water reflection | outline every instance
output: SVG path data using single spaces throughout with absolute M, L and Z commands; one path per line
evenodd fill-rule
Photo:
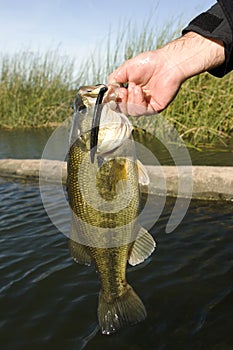
M 31 130 L 24 129 L 6 130 L 0 129 L 0 159 L 9 158 L 15 158 L 20 159 L 29 158 L 29 159 L 33 158 L 37 159 L 41 157 L 43 150 L 48 139 L 52 132 L 52 129 L 44 128 L 39 129 L 29 129 Z
M 52 129 L 44 128 L 40 129 L 29 129 L 31 130 L 19 129 L 10 131 L 8 130 L 0 130 L 0 159 L 7 158 L 40 158 L 46 143 L 53 131 Z M 211 148 L 203 147 L 201 152 L 194 149 L 188 149 L 192 160 L 193 165 L 233 166 L 233 141 L 229 143 L 227 148 L 221 145 Z M 138 142 L 141 142 L 154 153 L 161 165 L 170 165 L 174 164 L 174 161 L 167 150 L 160 141 L 147 134 L 145 135 L 141 134 L 138 138 Z M 180 163 L 182 164 L 182 159 L 180 159 Z M 136 132 L 134 137 L 137 137 Z

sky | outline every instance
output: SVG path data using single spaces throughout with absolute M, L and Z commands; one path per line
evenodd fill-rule
M 153 13 L 151 24 L 155 23 L 156 27 L 161 28 L 169 22 L 174 19 L 180 18 L 182 23 L 186 24 L 193 18 L 201 12 L 206 10 L 213 4 L 215 0 L 159 0 L 111 0 L 43 0 L 38 1 L 30 0 L 0 0 L 0 53 L 6 53 L 13 54 L 21 50 L 40 51 L 44 52 L 53 49 L 59 48 L 62 52 L 71 56 L 79 61 L 91 54 L 98 44 L 99 44 L 107 38 L 110 32 L 114 35 L 119 29 L 119 25 L 130 20 L 140 27 L 145 20 Z

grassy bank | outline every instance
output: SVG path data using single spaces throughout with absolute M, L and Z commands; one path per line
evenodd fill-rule
M 38 52 L 19 52 L 12 56 L 0 55 L 0 127 L 8 128 L 17 127 L 35 127 L 56 125 L 72 114 L 71 108 L 77 89 L 81 85 L 106 82 L 109 73 L 126 59 L 131 57 L 142 51 L 150 50 L 163 45 L 173 38 L 177 37 L 180 32 L 180 27 L 179 23 L 168 24 L 162 31 L 157 29 L 150 25 L 150 20 L 144 22 L 141 31 L 129 22 L 124 28 L 120 29 L 116 37 L 109 36 L 107 40 L 90 55 L 79 67 L 78 72 L 75 68 L 75 61 L 63 55 L 57 50 L 51 51 L 45 54 Z M 201 142 L 211 143 L 225 138 L 233 132 L 232 104 L 233 94 L 233 74 L 231 73 L 222 79 L 218 79 L 206 74 L 195 77 L 184 83 L 180 92 L 173 103 L 163 113 L 176 128 L 182 138 L 191 144 L 197 145 Z M 150 119 L 150 130 L 156 127 L 156 119 Z

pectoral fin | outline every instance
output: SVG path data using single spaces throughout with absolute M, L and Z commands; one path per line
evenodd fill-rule
M 141 162 L 142 161 L 137 160 L 138 175 L 139 179 L 139 183 L 142 185 L 148 186 L 150 182 L 150 179 L 146 168 L 145 167 Z
M 136 239 L 130 252 L 128 260 L 129 264 L 134 266 L 140 263 L 141 263 L 150 256 L 155 249 L 156 245 L 156 243 L 153 238 L 142 226 L 139 232 L 139 237 Z

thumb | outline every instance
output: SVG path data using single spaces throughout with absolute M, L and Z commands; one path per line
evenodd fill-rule
M 108 78 L 108 82 L 109 84 L 114 83 L 124 83 L 129 81 L 129 77 L 128 76 L 126 67 L 123 65 L 121 66 L 110 74 Z

